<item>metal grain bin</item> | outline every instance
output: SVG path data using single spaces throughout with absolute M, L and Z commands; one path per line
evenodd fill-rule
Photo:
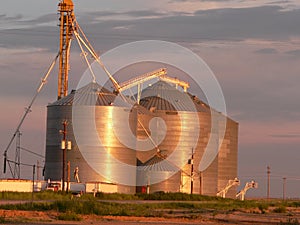
M 60 149 L 62 122 L 68 121 L 67 132 L 67 139 L 72 142 L 72 150 L 67 152 L 67 161 L 71 161 L 71 173 L 78 165 L 79 169 L 80 182 L 97 182 L 116 183 L 118 186 L 118 192 L 125 193 L 135 193 L 136 161 L 136 151 L 122 144 L 117 136 L 128 133 L 128 129 L 135 134 L 136 121 L 135 110 L 133 109 L 121 99 L 117 99 L 116 95 L 110 92 L 96 83 L 90 83 L 65 97 L 47 106 L 47 129 L 45 179 L 57 180 L 61 180 L 62 176 L 62 150 Z M 119 182 L 118 177 L 127 177 L 133 185 L 121 184 Z M 126 165 L 130 165 L 134 168 L 126 172 L 116 164 L 116 162 Z M 124 123 L 124 116 L 129 115 L 128 123 Z M 94 129 L 89 125 L 92 124 Z
M 220 113 L 216 112 L 203 102 L 196 97 L 186 93 L 181 92 L 174 87 L 164 82 L 160 81 L 143 91 L 140 104 L 152 112 L 152 116 L 140 114 L 139 118 L 145 125 L 149 124 L 152 119 L 158 117 L 164 121 L 167 128 L 165 137 L 162 142 L 158 144 L 158 149 L 162 150 L 166 157 L 167 162 L 180 168 L 175 172 L 167 170 L 164 171 L 161 167 L 157 166 L 155 172 L 153 164 L 157 149 L 154 147 L 152 151 L 144 152 L 137 152 L 137 157 L 145 167 L 139 167 L 137 182 L 147 186 L 145 183 L 145 177 L 157 176 L 157 174 L 161 174 L 161 178 L 166 177 L 170 177 L 166 180 L 150 185 L 150 192 L 160 191 L 171 192 L 178 191 L 189 193 L 195 193 L 207 195 L 214 195 L 225 186 L 229 179 L 234 179 L 237 175 L 237 136 L 238 124 Z M 199 165 L 205 151 L 209 147 L 208 142 L 211 137 L 214 138 L 213 134 L 218 137 L 224 127 L 221 123 L 226 121 L 224 140 L 217 138 L 212 148 L 218 148 L 220 143 L 219 153 L 204 171 L 199 171 Z M 152 130 L 148 125 L 147 131 L 152 134 L 154 140 L 161 140 L 161 127 L 152 126 Z M 225 118 L 225 120 L 220 119 L 212 130 L 211 117 L 211 112 L 219 118 Z M 138 125 L 137 133 L 139 137 L 147 138 L 147 133 Z M 234 197 L 236 189 L 234 188 L 226 195 L 229 197 Z M 191 159 L 192 151 L 193 153 L 193 174 Z M 175 157 L 169 157 L 174 152 L 176 152 Z M 152 168 L 149 167 L 149 162 L 151 162 Z M 193 188 L 190 187 L 193 180 Z M 175 149 L 179 149 L 178 153 Z
M 197 111 L 193 102 L 189 95 L 178 90 L 164 81 L 160 81 L 145 89 L 142 93 L 142 97 L 140 104 L 152 112 L 152 116 L 139 114 L 139 120 L 145 125 L 149 125 L 146 127 L 147 132 L 138 124 L 138 128 L 137 132 L 139 138 L 148 138 L 147 133 L 150 133 L 152 138 L 158 147 L 153 146 L 152 150 L 148 152 L 137 152 L 138 159 L 143 162 L 142 167 L 138 167 L 138 177 L 137 182 L 138 186 L 144 186 L 148 184 L 141 180 L 142 177 L 150 177 L 151 183 L 150 188 L 150 192 L 158 191 L 173 192 L 182 191 L 188 184 L 182 182 L 183 177 L 187 174 L 190 178 L 190 167 L 188 163 L 191 158 L 193 149 L 196 149 L 200 126 L 199 124 Z M 164 161 L 171 165 L 177 169 L 171 170 L 164 170 L 162 166 L 153 167 L 149 167 L 149 162 L 153 162 L 153 158 L 145 158 L 150 155 L 154 156 L 158 153 L 165 156 Z M 155 118 L 161 118 L 157 122 L 151 123 Z M 160 120 L 164 121 L 165 126 L 161 126 L 162 122 Z M 158 173 L 162 176 L 157 176 Z

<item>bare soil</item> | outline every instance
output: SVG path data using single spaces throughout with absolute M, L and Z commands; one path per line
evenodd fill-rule
M 175 225 L 184 224 L 189 225 L 196 224 L 219 225 L 226 225 L 237 224 L 241 225 L 256 224 L 256 225 L 275 224 L 298 224 L 297 221 L 300 221 L 300 210 L 297 208 L 287 208 L 287 213 L 276 213 L 272 212 L 272 209 L 263 214 L 254 210 L 250 210 L 246 212 L 241 211 L 227 212 L 203 213 L 193 214 L 186 212 L 184 214 L 180 213 L 174 213 L 167 218 L 163 217 L 139 217 L 117 216 L 107 216 L 85 215 L 80 215 L 81 221 L 62 221 L 57 219 L 59 214 L 58 212 L 52 211 L 43 212 L 37 211 L 5 210 L 0 210 L 0 224 L 26 224 L 45 225 L 56 224 L 83 225 L 94 224 L 113 225 L 122 224 L 129 225 L 144 224 L 149 225 L 166 224 Z

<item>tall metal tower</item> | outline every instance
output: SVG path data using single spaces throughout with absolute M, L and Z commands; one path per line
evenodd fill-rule
M 74 5 L 72 1 L 73 0 L 61 0 L 61 1 L 58 6 L 59 6 L 58 12 L 59 10 L 60 14 L 60 54 L 59 65 L 58 82 L 58 100 L 68 95 L 68 82 L 69 62 L 70 50 L 72 37 L 74 29 L 73 23 L 75 19 L 74 12 Z

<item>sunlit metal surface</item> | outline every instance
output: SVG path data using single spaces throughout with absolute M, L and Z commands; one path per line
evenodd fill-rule
M 231 179 L 237 177 L 237 158 L 238 124 L 227 117 L 226 130 L 224 140 L 215 139 L 216 145 L 220 144 L 219 154 L 208 168 L 201 173 L 198 169 L 199 164 L 211 134 L 217 134 L 221 131 L 217 129 L 211 130 L 211 108 L 196 97 L 178 90 L 174 87 L 162 81 L 160 81 L 142 91 L 141 106 L 125 103 L 120 99 L 116 99 L 116 95 L 95 83 L 91 83 L 48 106 L 47 125 L 46 162 L 45 179 L 61 180 L 62 170 L 62 152 L 60 148 L 61 137 L 58 131 L 62 129 L 62 122 L 65 120 L 69 121 L 68 128 L 68 140 L 72 141 L 72 150 L 67 152 L 67 160 L 71 160 L 71 172 L 78 166 L 81 181 L 114 182 L 115 175 L 136 179 L 136 187 L 132 186 L 118 185 L 118 192 L 127 193 L 135 193 L 135 191 L 142 191 L 142 186 L 148 186 L 149 192 L 161 191 L 170 192 L 191 192 L 191 182 L 193 178 L 193 193 L 197 193 L 209 195 L 214 195 Z M 91 134 L 84 125 L 85 121 L 90 119 L 87 114 L 79 112 L 82 117 L 80 136 L 88 143 L 84 148 L 79 150 L 73 133 L 72 114 L 72 107 L 75 103 L 86 109 L 90 109 L 91 105 L 95 105 L 95 116 L 94 120 L 97 130 L 97 134 Z M 127 147 L 120 142 L 120 138 L 128 138 L 128 123 L 132 133 L 140 140 L 148 139 L 150 134 L 154 142 L 149 151 L 139 151 L 143 146 L 143 142 L 137 142 L 134 149 Z M 116 159 L 126 164 L 135 166 L 139 162 L 137 170 L 133 171 L 118 170 L 113 159 Z M 87 156 L 97 168 L 92 168 L 82 155 L 83 150 Z M 193 152 L 194 156 L 193 164 L 194 170 L 192 175 L 190 160 Z M 235 193 L 233 189 L 228 192 L 227 197 L 234 197 Z M 130 111 L 129 121 L 124 121 L 124 115 Z M 108 154 L 99 154 L 99 148 L 104 148 Z M 100 140 L 103 146 L 99 146 L 95 140 Z M 127 141 L 135 143 L 135 137 Z M 104 168 L 100 174 L 98 168 Z M 118 132 L 118 138 L 115 133 L 116 128 Z
M 136 152 L 128 148 L 118 141 L 114 133 L 114 129 L 118 129 L 118 132 L 124 133 L 128 132 L 127 127 L 122 123 L 118 123 L 117 127 L 112 126 L 114 120 L 118 120 L 121 116 L 124 110 L 128 110 L 122 102 L 115 101 L 116 95 L 101 87 L 95 83 L 90 84 L 76 91 L 76 96 L 74 90 L 71 94 L 48 106 L 47 125 L 46 160 L 45 179 L 60 180 L 62 175 L 62 151 L 59 145 L 61 138 L 59 132 L 61 125 L 64 120 L 68 120 L 68 132 L 67 136 L 68 140 L 72 141 L 73 146 L 72 150 L 67 152 L 67 160 L 71 162 L 71 172 L 78 166 L 79 168 L 79 175 L 82 182 L 92 181 L 103 182 L 109 182 L 114 183 L 113 177 L 117 173 L 132 177 L 135 181 L 136 177 L 135 173 L 126 175 L 127 171 L 115 171 L 112 159 L 113 157 L 121 162 L 136 166 Z M 73 133 L 72 114 L 72 106 L 74 103 L 83 109 L 82 118 L 82 133 L 79 134 L 90 144 L 79 149 Z M 90 118 L 85 118 L 85 111 L 90 109 L 95 104 L 95 122 L 97 130 L 97 134 L 90 134 L 88 128 L 84 126 L 84 121 L 90 120 Z M 84 151 L 89 153 L 88 159 L 93 160 L 92 164 L 97 164 L 105 169 L 101 174 L 91 167 L 91 160 L 88 164 L 82 154 Z M 123 185 L 118 185 L 118 191 L 124 193 L 135 193 L 135 187 L 130 187 Z M 129 123 L 136 123 L 136 116 L 129 116 Z M 99 148 L 105 149 L 109 154 L 101 154 Z M 102 146 L 99 146 L 95 140 L 101 139 Z M 131 128 L 137 125 L 131 124 Z M 133 128 L 132 132 L 136 131 Z
M 151 176 L 165 176 L 170 178 L 162 182 L 150 185 L 149 192 L 162 191 L 178 191 L 191 193 L 191 181 L 193 178 L 193 193 L 198 193 L 208 195 L 215 195 L 219 189 L 231 179 L 237 177 L 237 148 L 238 124 L 227 118 L 227 123 L 224 140 L 215 140 L 217 146 L 221 141 L 222 143 L 218 155 L 211 164 L 205 171 L 200 173 L 198 169 L 199 164 L 212 132 L 219 134 L 219 129 L 211 130 L 211 114 L 209 106 L 195 96 L 183 93 L 165 82 L 160 81 L 144 90 L 140 104 L 152 112 L 152 117 L 160 117 L 165 121 L 167 128 L 167 134 L 163 142 L 159 144 L 159 148 L 168 156 L 172 155 L 176 148 L 180 148 L 180 154 L 176 154 L 176 158 L 168 158 L 172 162 L 177 162 L 181 169 L 177 173 L 167 170 L 163 171 L 162 167 L 154 169 L 153 166 L 138 172 L 138 178 L 143 177 L 151 180 Z M 156 150 L 154 149 L 147 154 L 138 152 L 137 155 L 138 159 L 145 163 L 153 162 L 153 156 Z M 138 117 L 146 124 L 151 120 L 151 116 L 142 114 Z M 192 150 L 194 155 L 194 170 L 192 175 L 191 166 L 188 162 L 192 154 Z M 145 136 L 145 132 L 138 126 L 137 134 L 141 137 Z M 234 197 L 234 189 L 227 196 Z M 150 130 L 154 133 L 159 133 L 159 128 L 156 130 Z M 195 133 L 199 132 L 199 138 Z M 192 107 L 189 101 L 192 101 Z M 169 177 L 170 173 L 174 175 Z

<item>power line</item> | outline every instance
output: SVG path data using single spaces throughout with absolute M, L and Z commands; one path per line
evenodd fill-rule
M 27 152 L 42 158 L 45 158 L 45 156 L 37 153 L 25 148 L 21 147 L 20 148 L 20 149 Z
M 3 155 L 4 157 L 4 167 L 3 172 L 6 173 L 6 162 L 10 162 L 11 160 L 8 159 L 7 153 L 16 137 L 20 132 L 20 128 L 21 128 L 27 116 L 31 111 L 31 109 L 35 101 L 42 89 L 46 83 L 49 76 L 60 54 L 60 52 L 58 52 L 58 53 L 52 62 L 46 73 L 42 78 L 29 104 L 20 120 L 16 129 L 7 146 L 5 150 Z M 20 165 L 20 162 L 16 162 L 14 163 L 15 167 Z M 9 165 L 11 173 L 12 171 L 12 169 L 10 165 Z M 15 177 L 14 172 L 13 175 L 14 179 Z
M 31 164 L 25 163 L 20 162 L 19 165 L 24 166 L 32 167 L 36 165 L 35 164 Z M 16 162 L 12 160 L 7 159 L 7 162 L 10 163 L 16 164 L 18 162 Z M 39 168 L 44 168 L 41 166 L 39 166 Z

